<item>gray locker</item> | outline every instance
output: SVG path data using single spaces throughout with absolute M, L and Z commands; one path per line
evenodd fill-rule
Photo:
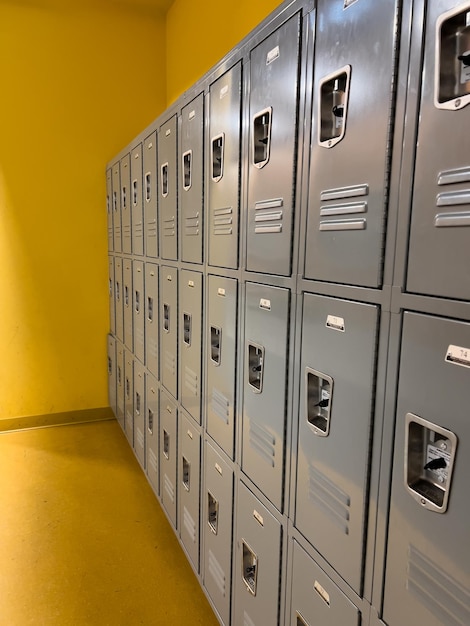
M 115 333 L 118 339 L 124 342 L 124 306 L 123 302 L 124 298 L 123 273 L 123 259 L 120 257 L 114 257 L 114 286 L 115 308 L 115 318 L 116 320 Z
M 192 420 L 180 413 L 180 428 L 179 465 L 178 472 L 179 478 L 178 501 L 178 512 L 179 520 L 178 524 L 181 540 L 197 572 L 199 572 L 200 518 L 200 474 L 201 452 L 201 437 Z
M 238 493 L 237 511 L 236 564 L 234 572 L 234 624 L 252 626 L 280 625 L 279 606 L 281 571 L 282 528 L 279 522 L 257 499 L 244 484 L 240 483 Z
M 121 213 L 122 235 L 122 252 L 128 254 L 132 253 L 132 232 L 131 225 L 132 221 L 131 206 L 131 164 L 130 153 L 121 158 L 120 165 L 121 197 Z
M 161 266 L 160 269 L 160 349 L 161 381 L 165 388 L 177 399 L 178 388 L 178 317 L 178 271 L 175 267 Z
M 242 470 L 251 479 L 280 511 L 283 505 L 283 485 L 285 458 L 286 400 L 287 396 L 289 313 L 290 294 L 289 289 L 246 283 L 244 399 L 243 403 Z
M 208 300 L 206 331 L 207 342 L 206 351 L 207 392 L 206 397 L 206 429 L 209 434 L 227 454 L 230 458 L 234 458 L 235 407 L 236 387 L 236 368 L 238 289 L 237 280 L 215 276 L 208 276 Z
M 470 259 L 468 241 L 470 221 L 470 153 L 467 133 L 470 120 L 470 68 L 468 55 L 470 48 L 470 3 L 453 0 L 440 0 L 435 2 L 428 2 L 425 29 L 425 44 L 420 105 L 408 262 L 407 290 L 416 293 L 469 300 L 470 296 L 470 276 L 468 270 Z
M 142 192 L 143 186 L 143 167 L 142 144 L 140 143 L 131 151 L 131 186 L 130 190 L 131 204 L 132 240 L 132 251 L 134 255 L 143 256 L 144 252 L 144 233 L 143 210 L 143 196 Z
M 250 88 L 249 103 L 250 147 L 248 181 L 247 270 L 282 275 L 291 275 L 291 250 L 294 218 L 298 99 L 299 59 L 301 24 L 300 14 L 296 14 L 250 52 Z
M 146 402 L 145 435 L 146 457 L 146 471 L 149 481 L 155 492 L 158 496 L 159 490 L 159 391 L 157 381 L 153 375 L 146 373 Z
M 139 261 L 133 260 L 133 335 L 134 355 L 143 365 L 145 362 L 145 293 L 144 284 L 145 280 L 144 269 L 144 265 L 143 261 Z
M 149 371 L 158 379 L 159 373 L 158 362 L 159 364 L 159 301 L 158 297 L 159 291 L 159 269 L 156 264 L 146 263 L 145 268 L 145 347 L 146 365 Z
M 180 274 L 179 291 L 180 338 L 179 342 L 180 350 L 180 360 L 181 384 L 180 399 L 183 406 L 199 424 L 201 420 L 201 375 L 202 353 L 202 273 L 182 270 Z
M 117 364 L 116 341 L 112 335 L 108 334 L 107 343 L 108 371 L 108 398 L 109 404 L 115 416 L 117 417 Z
M 114 251 L 114 241 L 113 218 L 113 204 L 112 200 L 113 196 L 112 189 L 112 170 L 107 168 L 106 175 L 106 198 L 107 220 L 108 244 L 108 251 Z
M 159 168 L 158 219 L 160 246 L 159 245 L 161 259 L 178 260 L 178 215 L 177 192 L 177 120 L 175 115 L 160 127 L 158 138 L 158 164 Z
M 160 492 L 161 502 L 168 516 L 175 528 L 177 525 L 177 440 L 178 424 L 177 405 L 163 389 L 160 394 L 160 453 L 159 457 L 160 475 Z
M 179 192 L 181 216 L 181 257 L 183 261 L 202 264 L 203 258 L 204 224 L 203 173 L 203 166 L 204 98 L 202 93 L 181 110 L 180 163 Z
M 379 2 L 372 0 L 349 2 L 342 0 L 318 0 L 316 20 L 313 119 L 312 131 L 305 272 L 307 278 L 339 283 L 376 287 L 381 285 L 391 146 L 393 100 L 394 70 L 398 46 L 393 25 L 397 18 L 397 1 Z
M 360 615 L 359 611 L 297 542 L 293 539 L 293 568 L 291 594 L 290 613 L 287 623 L 291 626 L 314 626 L 319 623 L 323 626 L 360 626 Z
M 359 595 L 361 591 L 366 518 L 367 489 L 375 380 L 375 357 L 378 326 L 378 310 L 377 306 L 309 294 L 304 295 L 302 337 L 301 370 L 295 525 L 300 531 Z
M 120 163 L 118 162 L 112 166 L 112 199 L 113 221 L 113 250 L 118 253 L 122 252 L 121 204 L 121 194 L 120 171 Z
M 125 432 L 125 352 L 123 344 L 117 340 L 116 345 L 116 418 L 123 431 Z
M 132 260 L 128 258 L 124 258 L 122 262 L 123 270 L 123 290 L 122 295 L 124 334 L 124 342 L 128 350 L 133 351 L 133 280 Z
M 231 593 L 232 546 L 233 494 L 234 487 L 233 480 L 233 470 L 210 444 L 206 442 L 204 458 L 204 490 L 202 494 L 203 517 L 202 522 L 203 547 L 204 553 L 202 571 L 203 584 L 213 603 L 223 623 L 227 625 L 230 623 Z
M 125 433 L 130 445 L 133 447 L 134 437 L 134 360 L 132 354 L 129 350 L 124 350 L 124 410 L 125 408 L 124 421 Z
M 134 421 L 133 425 L 134 429 L 134 451 L 141 467 L 145 470 L 146 464 L 145 450 L 146 452 L 145 435 L 145 394 L 146 386 L 144 366 L 136 359 L 134 361 Z
M 110 331 L 112 334 L 116 335 L 116 316 L 115 285 L 114 260 L 114 256 L 108 256 L 108 281 L 109 309 Z
M 242 67 L 240 62 L 222 76 L 210 86 L 209 143 L 206 165 L 208 169 L 208 211 L 209 215 L 208 260 L 209 265 L 237 269 L 238 259 L 240 188 L 241 169 L 240 165 L 241 143 Z
M 389 626 L 401 626 L 405 624 L 425 624 L 431 626 L 467 626 L 470 622 L 470 557 L 468 479 L 470 475 L 470 423 L 468 417 L 468 402 L 470 398 L 470 324 L 406 311 L 404 315 L 397 406 L 392 488 L 386 570 L 383 618 Z
M 145 253 L 147 257 L 155 258 L 158 257 L 158 239 L 157 216 L 157 196 L 158 192 L 157 159 L 157 132 L 155 131 L 144 141 L 143 152 L 143 195 L 144 217 Z

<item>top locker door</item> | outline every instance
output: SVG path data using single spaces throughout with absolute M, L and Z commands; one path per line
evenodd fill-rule
M 240 162 L 241 124 L 241 82 L 242 70 L 240 62 L 211 85 L 210 89 L 209 144 L 206 162 L 208 170 L 208 211 L 209 215 L 208 260 L 209 265 L 234 269 L 238 269 L 238 257 Z
M 159 229 L 160 255 L 162 259 L 178 260 L 178 223 L 177 200 L 177 119 L 175 115 L 160 127 L 158 139 L 159 188 L 158 192 L 159 204 L 158 223 Z
M 114 251 L 114 242 L 113 219 L 112 194 L 112 170 L 108 169 L 106 173 L 106 198 L 107 218 L 108 240 L 108 251 L 110 252 Z
M 249 113 L 250 133 L 248 190 L 247 270 L 251 271 L 289 276 L 291 272 L 291 245 L 294 217 L 296 160 L 299 68 L 299 58 L 301 25 L 300 14 L 296 14 L 253 50 L 250 55 L 250 80 Z
M 469 236 L 470 216 L 470 143 L 468 137 L 468 129 L 470 122 L 470 2 L 458 2 L 450 0 L 427 2 L 427 20 L 425 28 L 425 48 L 415 172 L 408 261 L 407 291 L 434 296 L 464 299 L 470 299 L 470 275 L 468 271 L 470 260 Z
M 203 260 L 203 236 L 204 232 L 203 205 L 203 140 L 204 118 L 204 103 L 203 94 L 201 94 L 181 110 L 180 162 L 181 174 L 179 179 L 180 183 L 179 187 L 181 215 L 181 253 L 182 261 L 201 264 Z
M 158 258 L 157 200 L 157 133 L 156 131 L 144 141 L 143 156 L 143 200 L 144 212 L 145 234 L 145 253 L 147 257 Z
M 122 252 L 128 254 L 132 253 L 131 215 L 131 198 L 130 200 L 131 179 L 130 154 L 128 154 L 122 158 L 120 163 L 121 187 L 121 203 L 122 225 Z
M 121 219 L 121 201 L 120 178 L 120 164 L 119 161 L 112 166 L 112 198 L 113 220 L 114 251 L 119 253 L 122 252 L 122 242 Z
M 381 286 L 386 217 L 388 180 L 391 151 L 391 115 L 394 95 L 393 90 L 397 50 L 397 27 L 398 1 L 359 0 L 352 3 L 345 0 L 318 0 L 317 5 L 313 99 L 313 112 L 305 267 L 305 278 L 374 288 Z
M 134 255 L 143 256 L 144 252 L 143 210 L 142 197 L 142 145 L 141 143 L 132 150 L 131 157 L 131 192 L 132 214 L 132 248 Z

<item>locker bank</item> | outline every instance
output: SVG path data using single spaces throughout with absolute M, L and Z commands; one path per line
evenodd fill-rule
M 98 446 L 83 473 L 119 445 L 119 456 L 106 464 L 119 474 L 103 489 L 101 510 L 114 511 L 116 500 L 125 506 L 105 528 L 116 556 L 88 559 L 108 563 L 106 580 L 120 563 L 119 587 L 129 600 L 109 603 L 125 623 L 218 623 L 224 626 L 466 626 L 470 623 L 469 508 L 465 485 L 470 475 L 470 428 L 466 413 L 470 376 L 469 232 L 470 220 L 470 141 L 466 132 L 470 113 L 470 2 L 458 0 L 289 0 L 257 6 L 218 7 L 216 12 L 186 1 L 141 0 L 133 7 L 124 2 L 96 8 L 96 28 L 104 30 L 108 14 L 119 38 L 109 35 L 101 69 L 106 75 L 102 119 L 92 142 L 105 146 L 92 159 L 97 191 L 85 179 L 70 192 L 73 176 L 91 154 L 64 161 L 64 198 L 77 202 L 52 281 L 49 256 L 35 237 L 27 240 L 30 257 L 36 252 L 49 279 L 37 279 L 30 333 L 35 332 L 52 381 L 41 383 L 27 362 L 23 367 L 32 381 L 30 399 L 15 380 L 19 351 L 7 352 L 4 441 L 31 426 L 75 423 L 70 428 L 114 428 L 115 444 L 90 434 L 88 445 Z M 44 313 L 54 301 L 70 311 L 54 323 L 58 332 L 67 325 L 63 367 L 58 345 L 52 359 Z M 49 623 L 103 623 L 103 616 L 80 607 L 72 619 Z M 9 188 L 7 157 L 0 206 L 12 207 L 17 197 Z M 38 2 L 41 20 L 44 12 L 61 13 L 53 1 Z M 35 211 L 24 222 L 45 228 Z M 26 267 L 25 260 L 19 267 L 27 297 Z M 5 623 L 20 623 L 11 606 Z M 49 417 L 32 422 L 33 413 Z M 140 553 L 138 565 L 126 565 Z M 81 8 L 72 19 L 85 19 Z

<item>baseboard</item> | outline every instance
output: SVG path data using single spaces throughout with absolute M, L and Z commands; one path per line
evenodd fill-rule
M 72 424 L 113 419 L 114 415 L 110 407 L 100 407 L 102 408 L 89 409 L 57 413 L 42 415 L 0 419 L 0 432 L 59 425 Z

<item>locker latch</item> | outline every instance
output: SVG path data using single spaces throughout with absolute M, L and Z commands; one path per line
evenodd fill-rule
M 248 382 L 255 393 L 262 393 L 264 362 L 264 347 L 250 343 L 248 345 Z
M 182 479 L 182 483 L 185 490 L 189 492 L 190 490 L 190 464 L 184 456 L 182 458 L 182 464 L 183 466 L 182 471 L 183 475 Z
M 296 611 L 296 622 L 295 626 L 309 626 L 298 611 Z
M 152 434 L 153 434 L 154 417 L 154 414 L 152 410 L 150 409 L 148 409 L 148 419 L 147 428 L 149 433 Z
M 108 357 L 108 374 L 112 375 L 113 369 L 112 365 L 112 361 L 111 357 Z
M 135 292 L 135 312 L 138 313 L 140 312 L 140 293 L 137 289 Z
M 183 313 L 183 341 L 185 345 L 190 346 L 191 344 L 192 317 L 191 314 L 185 313 Z
M 257 570 L 258 560 L 256 555 L 245 541 L 246 540 L 242 540 L 242 577 L 247 589 L 252 595 L 256 596 L 257 580 Z
M 164 302 L 163 307 L 163 329 L 166 333 L 170 331 L 170 306 Z
M 168 433 L 164 429 L 163 434 L 163 454 L 167 460 L 169 460 L 170 446 L 170 437 Z
M 132 184 L 133 188 L 133 205 L 134 207 L 137 206 L 138 200 L 138 186 L 137 179 L 135 179 Z
M 254 166 L 260 169 L 266 165 L 270 157 L 271 132 L 272 126 L 272 106 L 256 114 L 253 119 L 253 127 L 252 131 L 253 135 L 253 162 Z
M 212 157 L 212 180 L 215 182 L 219 182 L 223 176 L 224 160 L 224 132 L 212 139 L 211 145 Z
M 149 296 L 148 299 L 148 304 L 147 308 L 148 312 L 148 321 L 151 322 L 153 321 L 153 298 Z
M 306 412 L 307 420 L 315 435 L 325 437 L 329 435 L 330 425 L 330 417 L 332 401 L 333 383 L 333 379 L 327 375 L 310 368 L 306 368 Z
M 135 398 L 135 411 L 137 415 L 140 415 L 141 405 L 141 397 L 139 393 L 137 392 L 136 391 Z
M 211 360 L 215 365 L 219 366 L 221 361 L 221 328 L 211 325 L 210 329 L 211 331 Z
M 183 165 L 183 188 L 186 192 L 191 188 L 192 182 L 192 149 L 184 153 L 182 157 Z
M 149 171 L 145 176 L 145 180 L 146 198 L 146 202 L 150 202 L 151 198 L 151 174 Z
M 325 77 L 321 82 L 320 87 L 319 110 L 318 114 L 319 126 L 319 134 L 318 139 L 320 144 L 324 147 L 330 148 L 337 144 L 344 136 L 345 132 L 351 68 L 349 65 L 342 68 L 336 72 Z
M 168 163 L 166 163 L 161 166 L 161 192 L 163 197 L 167 197 L 169 188 L 168 181 Z
M 207 492 L 208 498 L 208 524 L 212 532 L 217 536 L 218 530 L 218 523 L 219 505 L 218 501 L 214 498 L 210 492 Z

